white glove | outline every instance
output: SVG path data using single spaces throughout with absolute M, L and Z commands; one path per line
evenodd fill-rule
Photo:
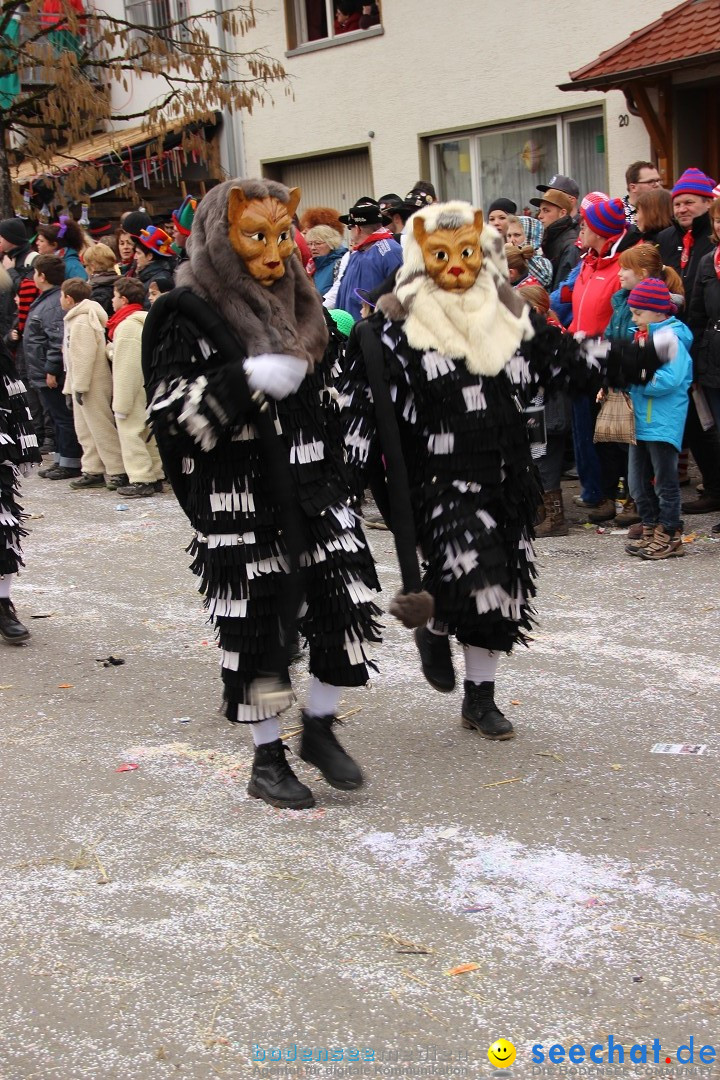
M 260 354 L 262 355 L 247 358 L 244 362 L 244 367 L 250 388 L 255 392 L 259 391 L 277 400 L 281 400 L 298 390 L 306 374 L 308 366 L 307 362 L 296 357 L 280 354 Z
M 664 328 L 659 330 L 652 335 L 652 343 L 658 358 L 664 361 L 670 361 L 674 360 L 678 352 L 678 340 L 675 334 L 668 328 Z
M 583 343 L 583 350 L 587 358 L 592 362 L 597 364 L 605 360 L 611 348 L 611 344 L 607 339 L 596 338 L 588 339 L 586 338 Z

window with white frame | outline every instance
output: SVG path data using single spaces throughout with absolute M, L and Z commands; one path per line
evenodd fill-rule
M 380 0 L 368 3 L 363 0 L 285 0 L 289 49 L 293 49 L 317 42 L 340 42 L 348 39 L 348 34 L 360 34 L 381 24 Z
M 546 183 L 556 172 L 573 177 L 579 185 L 581 197 L 589 191 L 606 190 L 607 178 L 603 114 L 600 110 L 553 116 L 439 138 L 431 143 L 431 167 L 433 180 L 441 199 L 457 198 L 464 199 L 484 208 L 501 196 L 517 203 L 519 212 L 529 207 L 529 200 L 538 196 L 537 185 Z
M 125 10 L 127 21 L 138 27 L 148 27 L 153 29 L 169 42 L 177 42 L 189 40 L 190 32 L 186 27 L 175 25 L 181 20 L 188 17 L 188 0 L 125 0 Z

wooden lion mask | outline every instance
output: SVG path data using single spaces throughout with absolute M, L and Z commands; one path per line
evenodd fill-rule
M 241 188 L 232 188 L 229 194 L 228 209 L 229 240 L 233 248 L 242 260 L 251 276 L 262 286 L 269 287 L 285 275 L 287 262 L 296 249 L 292 234 L 292 220 L 302 195 L 299 188 L 290 189 L 290 201 L 286 204 L 274 197 L 248 199 Z

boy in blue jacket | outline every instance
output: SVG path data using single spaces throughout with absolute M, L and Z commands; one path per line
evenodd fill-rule
M 675 306 L 665 283 L 658 278 L 645 278 L 631 290 L 628 301 L 637 330 L 636 339 L 641 341 L 650 337 L 657 352 L 670 358 L 645 386 L 631 386 L 629 393 L 633 401 L 637 444 L 629 447 L 629 487 L 643 524 L 643 536 L 625 546 L 630 555 L 653 561 L 685 555 L 682 539 L 681 500 L 677 466 L 688 408 L 688 395 L 692 377 L 692 363 L 689 351 L 692 340 L 691 330 L 674 316 Z

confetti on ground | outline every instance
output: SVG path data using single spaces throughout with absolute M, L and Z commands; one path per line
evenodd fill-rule
M 63 684 L 58 684 L 58 688 L 66 689 L 69 688 L 73 688 L 75 684 L 61 683 Z
M 678 744 L 656 743 L 651 749 L 651 753 L 660 754 L 679 755 L 700 756 L 705 754 L 707 750 L 707 745 L 703 744 Z
M 134 771 L 138 769 L 139 765 L 136 763 L 124 763 L 115 770 L 116 772 L 121 773 L 125 772 Z

